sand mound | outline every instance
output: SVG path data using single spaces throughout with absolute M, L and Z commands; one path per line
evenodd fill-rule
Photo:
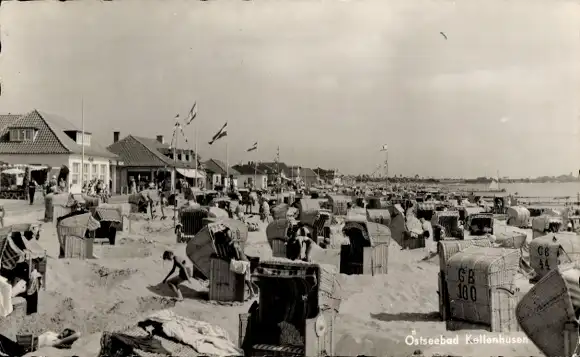
M 39 313 L 25 316 L 17 328 L 19 334 L 40 334 L 48 330 L 61 332 L 64 328 L 73 326 L 78 329 L 82 323 L 78 314 L 80 311 L 78 306 L 72 298 L 63 295 L 57 292 L 48 291 L 42 294 L 42 300 L 39 301 Z M 45 313 L 41 311 L 50 311 Z
M 89 334 L 107 330 L 118 330 L 135 323 L 139 319 L 155 311 L 174 307 L 175 302 L 168 298 L 156 296 L 139 297 L 135 299 L 121 300 L 107 304 L 97 304 L 89 309 L 80 307 L 73 299 L 54 292 L 49 292 L 43 296 L 43 305 L 50 305 L 51 309 L 45 313 L 41 312 L 37 314 L 26 316 L 19 325 L 18 333 L 25 333 L 39 334 L 49 330 L 59 332 L 66 328 L 71 328 L 84 334 Z

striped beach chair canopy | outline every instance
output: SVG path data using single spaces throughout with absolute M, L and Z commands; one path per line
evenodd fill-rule
M 95 209 L 95 214 L 96 218 L 100 221 L 105 221 L 110 222 L 121 223 L 122 221 L 122 215 L 121 210 L 120 208 L 116 208 L 102 207 L 100 206 Z
M 437 205 L 433 202 L 421 202 L 417 203 L 417 210 L 426 211 L 434 211 L 436 206 Z
M 20 262 L 24 261 L 26 257 L 33 259 L 41 258 L 45 256 L 44 250 L 34 241 L 29 241 L 26 239 L 20 238 L 20 244 L 24 245 L 20 247 L 14 242 L 11 236 L 13 232 L 20 231 L 13 229 L 13 225 L 0 229 L 0 266 L 5 269 L 12 270 Z
M 459 219 L 459 212 L 456 210 L 449 210 L 445 211 L 439 211 L 435 212 L 432 218 L 432 222 L 436 223 L 438 222 L 440 218 L 447 217 L 457 217 L 455 218 Z
M 84 228 L 90 231 L 93 231 L 100 228 L 100 224 L 98 220 L 97 220 L 89 213 L 83 213 L 64 218 L 58 222 L 58 227 L 77 228 Z

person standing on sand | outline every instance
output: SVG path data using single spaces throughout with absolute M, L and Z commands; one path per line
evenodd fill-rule
M 167 283 L 172 290 L 176 295 L 176 301 L 182 301 L 183 297 L 181 291 L 178 286 L 185 281 L 190 281 L 190 276 L 188 271 L 185 265 L 187 260 L 174 254 L 173 252 L 169 251 L 165 251 L 163 254 L 163 261 L 172 261 L 173 265 L 171 270 L 162 283 L 165 284 Z M 177 268 L 178 270 L 178 275 L 170 279 L 170 276 L 174 273 Z
M 29 182 L 29 188 L 28 186 L 29 196 L 29 201 L 30 205 L 33 205 L 36 191 L 36 187 L 38 186 L 37 182 L 33 179 L 32 178 Z
M 428 259 L 431 255 L 432 250 L 431 248 L 433 240 L 430 238 L 432 237 L 431 230 L 431 225 L 423 217 L 420 219 L 421 223 L 423 232 L 423 236 L 425 239 L 425 248 L 426 256 Z

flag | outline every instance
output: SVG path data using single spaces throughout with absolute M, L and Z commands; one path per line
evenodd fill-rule
M 188 116 L 185 122 L 186 124 L 187 125 L 188 125 L 196 118 L 197 114 L 197 102 L 194 102 L 194 103 L 188 114 Z
M 174 119 L 176 121 L 178 121 L 180 117 L 179 114 L 177 114 Z
M 258 149 L 258 142 L 255 142 L 248 150 L 247 148 L 247 152 L 249 152 L 254 151 Z
M 216 141 L 228 135 L 226 130 L 227 126 L 228 123 L 226 122 L 218 132 L 213 136 L 211 142 L 210 140 L 209 145 L 211 145 Z
M 388 145 L 384 144 L 386 145 L 383 145 L 381 151 L 387 151 L 388 149 Z
M 227 131 L 224 131 L 220 133 L 216 138 L 211 140 L 208 144 L 211 145 L 216 141 L 222 138 L 227 136 Z

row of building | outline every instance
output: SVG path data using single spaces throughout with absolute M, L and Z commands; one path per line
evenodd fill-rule
M 35 110 L 28 113 L 0 115 L 0 161 L 11 164 L 28 165 L 51 168 L 57 172 L 63 164 L 69 168 L 69 185 L 77 185 L 92 179 L 97 178 L 110 183 L 112 192 L 121 193 L 126 191 L 132 178 L 138 183 L 148 183 L 174 174 L 179 178 L 184 178 L 191 182 L 196 177 L 199 185 L 208 188 L 224 185 L 227 176 L 232 176 L 238 187 L 252 184 L 255 188 L 263 188 L 277 180 L 301 181 L 307 186 L 323 183 L 339 183 L 340 179 L 334 170 L 314 169 L 290 165 L 280 162 L 249 162 L 228 167 L 224 162 L 216 159 L 202 160 L 198 157 L 197 166 L 195 151 L 188 149 L 173 149 L 161 134 L 154 138 L 139 137 L 131 134 L 121 138 L 121 132 L 112 132 L 112 144 L 105 146 L 94 139 L 91 133 L 84 132 L 64 118 Z

